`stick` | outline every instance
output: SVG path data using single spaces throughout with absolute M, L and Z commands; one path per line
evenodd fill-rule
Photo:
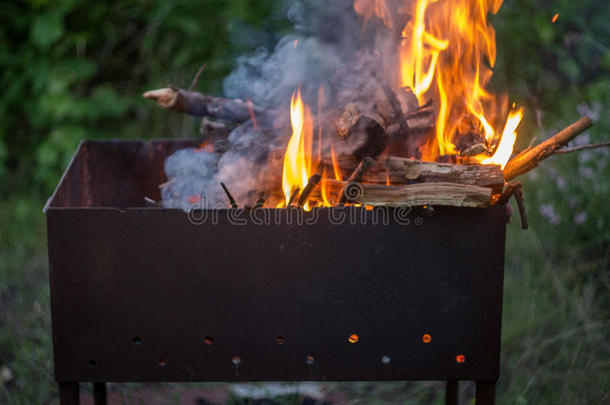
M 190 115 L 198 117 L 209 117 L 232 122 L 241 123 L 250 119 L 251 115 L 250 110 L 247 103 L 237 99 L 227 99 L 215 97 L 192 91 L 170 87 L 145 92 L 143 95 L 144 98 L 155 101 L 159 106 L 172 111 L 184 112 Z M 255 114 L 260 115 L 264 114 L 265 110 L 252 105 L 252 110 Z
M 253 207 L 254 209 L 258 209 L 263 208 L 264 205 L 266 201 L 264 198 L 259 198 L 261 199 L 258 199 Z
M 162 189 L 170 185 L 176 181 L 176 179 L 174 178 L 172 178 L 167 181 L 163 183 L 158 186 L 159 189 Z
M 300 190 L 300 189 L 298 186 L 293 192 L 286 206 L 287 207 L 291 206 L 297 195 Z
M 514 181 L 509 183 L 508 182 L 507 187 L 506 187 L 497 201 L 496 204 L 505 204 L 509 201 L 510 197 L 514 194 L 514 190 L 518 187 L 522 187 L 522 182 L 520 181 Z
M 559 150 L 554 153 L 556 154 L 566 154 L 580 151 L 584 150 L 601 148 L 610 146 L 610 142 L 605 142 L 603 143 L 593 144 L 578 146 L 577 147 L 565 148 Z
M 192 82 L 188 89 L 186 90 L 190 91 L 193 91 L 195 88 L 202 73 L 206 67 L 205 63 L 204 65 L 203 63 L 201 66 L 194 77 Z
M 225 184 L 222 182 L 220 183 L 223 189 L 229 200 L 232 209 L 233 208 L 238 208 L 235 200 L 232 195 L 229 191 Z
M 360 182 L 363 176 L 366 171 L 375 161 L 371 158 L 366 156 L 359 164 L 346 181 L 345 186 L 341 192 L 340 197 L 339 204 L 342 205 L 347 201 L 347 195 L 348 189 L 352 184 Z
M 514 195 L 518 206 L 521 219 L 522 227 L 522 229 L 527 230 L 528 228 L 528 223 L 524 201 L 524 198 L 522 188 L 520 184 L 519 186 L 515 188 Z
M 528 222 L 526 213 L 526 209 L 524 203 L 524 198 L 522 188 L 522 181 L 514 181 L 507 184 L 507 186 L 495 204 L 507 204 L 511 196 L 514 196 L 518 206 L 522 225 L 522 229 L 527 230 L 528 228 Z
M 558 151 L 574 138 L 592 126 L 594 124 L 589 117 L 583 117 L 557 134 L 538 145 L 522 152 L 509 161 L 504 170 L 504 176 L 506 180 L 510 180 L 535 168 L 539 162 L 545 159 Z
M 144 199 L 146 206 L 147 207 L 152 208 L 157 207 L 161 207 L 163 203 L 159 202 L 158 202 L 150 198 L 145 196 Z
M 311 193 L 319 183 L 322 177 L 320 174 L 315 174 L 310 177 L 306 186 L 300 196 L 298 202 L 298 206 L 303 206 L 307 201 Z

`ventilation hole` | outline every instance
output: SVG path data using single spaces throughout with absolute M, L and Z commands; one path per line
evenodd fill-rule
M 282 336 L 277 336 L 276 339 L 276 343 L 280 345 L 284 344 L 285 342 L 285 338 Z
M 311 365 L 313 365 L 315 361 L 313 356 L 309 355 L 306 358 L 306 364 Z
M 140 345 L 142 343 L 140 338 L 138 337 L 133 337 L 132 340 L 133 344 L 136 345 Z
M 241 357 L 236 355 L 234 357 L 233 355 L 232 361 L 235 366 L 238 366 L 241 362 Z
M 97 364 L 95 359 L 89 359 L 88 361 L 88 365 L 91 367 L 97 366 L 95 365 Z
M 204 343 L 207 345 L 212 345 L 213 343 L 213 338 L 209 336 L 206 336 L 204 339 Z
M 385 355 L 381 358 L 381 362 L 384 364 L 389 364 L 391 362 L 391 358 L 389 356 Z
M 465 363 L 466 359 L 464 355 L 461 354 L 456 356 L 456 361 L 458 364 L 462 364 Z
M 162 367 L 166 366 L 167 362 L 164 358 L 159 358 L 158 363 L 158 365 Z
M 349 342 L 353 344 L 354 344 L 358 342 L 359 338 L 357 334 L 351 334 L 348 339 Z
M 422 342 L 426 344 L 431 342 L 431 335 L 429 334 L 424 334 L 422 337 Z

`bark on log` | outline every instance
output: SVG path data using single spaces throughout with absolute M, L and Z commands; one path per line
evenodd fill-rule
M 584 117 L 561 131 L 557 134 L 536 146 L 525 150 L 510 160 L 504 168 L 504 176 L 506 180 L 510 180 L 535 168 L 539 162 L 545 159 L 569 143 L 570 141 L 593 125 L 592 120 L 588 117 Z
M 355 158 L 361 160 L 365 157 L 370 156 L 375 157 L 382 153 L 386 146 L 386 141 L 388 137 L 386 131 L 386 121 L 374 106 L 369 108 L 362 103 L 348 103 L 335 120 L 335 131 L 340 138 L 348 143 Z
M 358 183 L 359 189 L 351 187 L 351 194 L 349 199 L 355 203 L 376 206 L 422 206 L 426 205 L 439 206 L 474 207 L 484 208 L 489 206 L 492 193 L 491 188 L 470 185 L 441 182 L 432 183 L 420 183 L 401 186 L 389 186 Z M 347 183 L 334 180 L 326 179 L 327 194 L 337 199 Z
M 501 166 L 476 164 L 468 165 L 419 161 L 417 160 L 390 156 L 377 158 L 375 164 L 362 176 L 362 181 L 366 183 L 384 184 L 388 181 L 392 184 L 403 184 L 409 181 L 432 182 L 444 182 L 471 185 L 501 189 L 504 183 L 504 179 Z M 352 156 L 337 156 L 337 162 L 342 172 L 352 172 L 359 163 Z M 325 158 L 322 162 L 332 168 L 332 162 Z
M 230 122 L 241 123 L 246 121 L 251 118 L 250 106 L 246 102 L 236 99 L 228 99 L 206 95 L 198 92 L 169 87 L 145 92 L 142 97 L 151 100 L 156 101 L 158 105 L 166 109 L 180 112 L 184 112 L 190 115 L 198 117 L 209 117 Z M 252 110 L 255 115 L 263 115 L 266 111 L 256 106 L 251 106 Z

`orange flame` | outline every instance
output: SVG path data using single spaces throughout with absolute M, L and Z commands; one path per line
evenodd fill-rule
M 293 191 L 297 186 L 302 191 L 307 184 L 311 171 L 311 156 L 313 132 L 312 120 L 310 108 L 302 102 L 300 87 L 293 94 L 291 101 L 291 116 L 292 134 L 288 144 L 284 158 L 282 181 L 282 188 L 285 199 L 285 206 L 289 201 Z M 304 207 L 307 211 L 310 208 L 307 202 Z
M 460 133 L 481 132 L 490 145 L 499 144 L 493 158 L 487 155 L 478 157 L 484 163 L 500 162 L 499 152 L 505 154 L 514 144 L 513 134 L 521 120 L 522 114 L 514 114 L 508 117 L 502 134 L 495 130 L 503 124 L 506 109 L 506 98 L 495 97 L 486 90 L 496 59 L 495 31 L 487 19 L 487 14 L 496 14 L 504 0 L 397 0 L 400 5 L 400 11 L 412 16 L 403 29 L 403 38 L 399 46 L 400 72 L 399 85 L 409 87 L 417 97 L 420 105 L 430 99 L 434 100 L 438 112 L 434 140 L 429 140 L 422 148 L 421 152 L 423 160 L 434 160 L 440 155 L 457 154 L 454 142 Z M 374 14 L 391 27 L 384 10 L 388 9 L 387 0 L 354 0 L 354 10 L 367 20 Z M 503 134 L 509 135 L 507 140 L 502 139 Z
M 334 149 L 334 145 L 331 145 L 331 156 L 333 167 L 334 175 L 336 180 L 341 181 L 342 177 L 341 172 L 339 167 Z
M 503 170 L 510 157 L 512 154 L 517 135 L 515 132 L 523 117 L 523 110 L 521 108 L 516 111 L 512 111 L 509 115 L 499 143 L 493 156 L 487 159 L 482 160 L 481 163 L 486 164 L 493 164 L 500 165 Z

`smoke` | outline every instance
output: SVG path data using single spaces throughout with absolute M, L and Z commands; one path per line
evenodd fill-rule
M 329 88 L 327 103 L 333 105 L 348 100 L 370 97 L 377 89 L 370 72 L 380 69 L 380 60 L 366 53 L 366 49 L 383 49 L 389 32 L 382 30 L 371 21 L 365 31 L 353 8 L 353 0 L 329 0 L 287 1 L 287 17 L 294 25 L 292 32 L 282 37 L 272 49 L 262 46 L 251 54 L 241 56 L 236 61 L 236 67 L 224 80 L 224 97 L 253 101 L 256 105 L 275 112 L 273 123 L 257 129 L 249 122 L 238 126 L 229 136 L 226 150 L 223 154 L 192 149 L 182 150 L 169 157 L 165 164 L 165 172 L 172 182 L 162 190 L 163 206 L 188 210 L 196 196 L 202 195 L 211 206 L 226 205 L 228 201 L 219 184 L 224 181 L 239 204 L 250 205 L 260 197 L 260 192 L 268 189 L 273 182 L 265 168 L 270 153 L 277 149 L 284 149 L 290 135 L 289 106 L 291 94 L 301 85 L 304 101 L 315 109 L 319 87 Z M 281 176 L 280 166 L 275 174 Z

